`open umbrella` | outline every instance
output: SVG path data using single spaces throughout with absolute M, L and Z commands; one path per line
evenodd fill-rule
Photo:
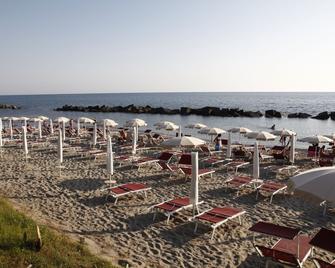
M 322 135 L 333 140 L 335 140 L 335 133 L 328 135 Z
M 249 139 L 256 139 L 257 135 L 258 137 L 259 132 L 255 131 L 251 131 L 253 132 L 247 132 L 244 136 L 248 138 Z
M 197 132 L 200 134 L 208 134 L 208 132 L 209 132 L 211 128 L 207 127 L 201 129 Z
M 161 121 L 156 123 L 153 125 L 157 128 L 155 129 L 165 129 L 166 127 L 166 126 L 170 125 L 174 125 L 176 124 L 170 121 Z
M 198 152 L 192 152 L 191 154 L 192 172 L 191 187 L 190 196 L 190 200 L 193 206 L 193 217 L 195 214 L 197 210 L 198 212 L 199 193 L 198 184 L 198 177 L 199 179 L 198 172 Z
M 244 127 L 235 127 L 230 129 L 229 128 L 228 132 L 235 133 L 245 134 L 253 131 L 249 129 Z
M 270 133 L 277 136 L 287 136 L 285 137 L 289 136 L 291 137 L 292 135 L 296 135 L 296 132 L 295 132 L 291 130 L 285 129 L 281 129 L 283 130 L 275 130 Z
M 333 142 L 333 140 L 321 135 L 314 135 L 316 136 L 311 136 L 300 139 L 299 141 L 304 142 L 311 143 L 311 144 L 328 143 Z
M 79 120 L 80 122 L 86 124 L 86 123 L 90 124 L 94 124 L 95 122 L 96 121 L 90 118 L 84 117 L 80 117 Z
M 214 135 L 212 136 L 216 135 L 226 133 L 226 131 L 220 128 L 210 128 L 207 134 L 210 135 Z
M 274 135 L 270 133 L 265 131 L 261 131 L 261 133 L 260 131 L 256 137 L 256 140 L 265 141 L 271 140 L 275 140 L 277 137 Z
M 61 123 L 67 123 L 71 120 L 69 118 L 65 117 L 59 117 L 54 120 L 54 121 L 60 124 Z
M 137 118 L 130 120 L 125 123 L 125 126 L 128 127 L 140 127 L 147 126 L 147 124 L 144 120 Z
M 28 121 L 31 119 L 27 117 L 22 116 L 24 117 L 20 117 L 17 119 L 24 122 L 24 126 L 27 126 L 27 121 Z
M 114 127 L 118 126 L 118 123 L 111 119 L 104 119 L 103 122 L 104 122 L 106 127 L 110 127 L 114 128 Z
M 194 148 L 194 147 L 202 145 L 206 143 L 205 141 L 198 138 L 192 137 L 185 136 L 181 137 L 178 137 L 167 140 L 161 143 L 161 146 L 166 147 L 189 147 Z
M 191 128 L 191 129 L 193 128 L 198 129 L 202 129 L 207 127 L 207 125 L 200 123 L 192 123 L 194 124 L 189 124 L 184 127 L 187 128 Z
M 38 118 L 43 121 L 45 121 L 49 119 L 48 117 L 41 115 L 36 118 Z

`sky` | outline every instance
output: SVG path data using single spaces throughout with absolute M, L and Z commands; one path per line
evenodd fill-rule
M 226 91 L 335 91 L 335 0 L 229 0 L 121 0 L 117 1 L 109 0 L 60 0 L 54 1 L 38 0 L 0 0 L 0 94 L 33 94 L 115 92 Z

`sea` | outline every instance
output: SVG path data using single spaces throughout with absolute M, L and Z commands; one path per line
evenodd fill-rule
M 270 126 L 275 125 L 276 129 L 286 128 L 294 131 L 298 134 L 298 138 L 319 134 L 331 134 L 335 132 L 335 121 L 331 120 L 301 119 L 287 119 L 287 113 L 304 112 L 314 115 L 324 111 L 335 111 L 335 93 L 303 92 L 296 93 L 278 92 L 247 92 L 234 92 L 202 93 L 117 93 L 95 94 L 69 94 L 47 95 L 6 95 L 0 96 L 0 103 L 14 104 L 22 108 L 18 110 L 0 110 L 0 117 L 11 116 L 24 116 L 31 117 L 43 115 L 53 118 L 64 116 L 75 119 L 82 116 L 89 117 L 97 120 L 107 118 L 113 119 L 121 126 L 128 120 L 135 118 L 141 118 L 148 123 L 147 128 L 154 129 L 153 123 L 165 120 L 174 122 L 182 127 L 182 133 L 206 139 L 203 135 L 198 134 L 195 130 L 183 128 L 186 125 L 192 123 L 203 123 L 210 127 L 217 127 L 227 130 L 233 127 L 246 127 L 256 131 L 270 131 Z M 63 112 L 54 111 L 56 107 L 61 107 L 66 104 L 87 106 L 92 105 L 125 106 L 130 104 L 155 107 L 178 108 L 185 106 L 195 108 L 207 106 L 213 106 L 223 108 L 238 108 L 246 110 L 263 112 L 269 109 L 274 109 L 281 112 L 284 116 L 280 119 L 272 118 L 220 117 L 191 115 L 187 116 L 175 115 L 164 115 L 117 113 L 97 113 Z M 297 142 L 297 147 L 307 147 L 308 145 Z M 236 135 L 235 139 L 245 139 L 240 135 Z

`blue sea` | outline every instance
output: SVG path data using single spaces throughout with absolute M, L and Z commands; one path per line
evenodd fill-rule
M 237 108 L 254 111 L 260 110 L 262 112 L 268 109 L 274 109 L 280 111 L 285 115 L 295 112 L 305 112 L 315 115 L 323 111 L 335 111 L 335 93 L 239 93 L 226 92 L 222 93 L 128 93 L 94 94 L 38 95 L 22 95 L 0 96 L 0 103 L 5 103 L 14 104 L 20 106 L 21 110 L 0 110 L 0 117 L 9 116 L 26 116 L 30 117 L 43 115 L 54 118 L 60 116 L 65 116 L 75 119 L 81 116 L 85 116 L 98 119 L 109 118 L 113 119 L 121 125 L 128 120 L 137 117 L 143 119 L 148 122 L 148 127 L 154 129 L 153 124 L 159 121 L 164 120 L 172 121 L 179 125 L 184 126 L 189 123 L 200 122 L 212 127 L 219 127 L 225 129 L 241 126 L 247 127 L 253 130 L 268 130 L 274 123 L 277 129 L 286 128 L 294 130 L 298 133 L 298 138 L 318 134 L 330 134 L 335 132 L 335 121 L 330 120 L 300 119 L 288 119 L 285 117 L 281 119 L 257 118 L 236 118 L 208 117 L 193 115 L 189 116 L 171 115 L 133 114 L 121 113 L 97 113 L 57 112 L 53 110 L 66 104 L 87 106 L 90 105 L 107 105 L 111 106 L 135 104 L 136 105 L 149 105 L 153 107 L 179 108 L 183 106 L 187 106 L 197 108 L 205 106 L 214 106 L 222 108 Z M 184 129 L 183 133 L 201 136 L 192 130 Z

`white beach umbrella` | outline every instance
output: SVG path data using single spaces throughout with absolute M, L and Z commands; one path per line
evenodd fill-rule
M 192 137 L 182 136 L 184 137 L 176 137 L 165 141 L 161 143 L 161 146 L 168 147 L 181 147 L 179 146 L 186 147 L 194 147 L 202 145 L 206 143 L 205 141 L 198 138 Z
M 317 168 L 306 171 L 299 174 L 291 178 L 289 182 L 289 187 L 291 191 L 294 190 L 295 192 L 303 195 L 319 202 L 325 200 L 331 202 L 335 202 L 335 178 L 334 180 L 335 174 L 335 167 L 323 167 L 321 168 Z
M 96 121 L 90 118 L 84 117 L 80 117 L 79 120 L 81 123 L 88 124 L 94 124 L 95 122 Z
M 335 140 L 335 133 L 328 135 L 322 135 L 333 140 Z
M 0 147 L 4 146 L 3 145 L 2 133 L 3 129 L 2 120 L 0 117 Z
M 235 133 L 236 133 L 244 134 L 249 133 L 253 131 L 249 129 L 244 127 L 236 127 L 229 129 L 228 132 Z
M 36 118 L 38 118 L 43 121 L 45 121 L 49 119 L 48 117 L 41 115 Z
M 97 125 L 98 124 L 94 123 L 93 129 L 92 140 L 93 138 L 92 142 L 93 146 L 96 146 L 97 142 Z
M 259 177 L 259 171 L 260 173 L 259 166 L 259 155 L 258 144 L 256 141 L 254 145 L 253 163 L 253 179 L 258 179 Z
M 58 156 L 60 164 L 63 162 L 63 142 L 62 131 L 63 130 L 59 129 L 58 140 Z
M 114 128 L 114 127 L 118 126 L 118 123 L 111 119 L 104 119 L 103 122 L 105 123 L 106 127 L 110 127 Z
M 220 128 L 210 128 L 207 134 L 210 135 L 216 135 L 226 133 L 226 131 Z
M 231 158 L 231 152 L 232 154 L 231 145 L 231 134 L 229 131 L 228 136 L 227 147 L 227 151 L 226 154 L 227 158 Z
M 114 160 L 112 148 L 112 141 L 110 135 L 108 135 L 107 140 L 107 172 L 109 175 L 113 175 L 114 171 Z
M 155 129 L 164 129 L 168 126 L 171 125 L 175 125 L 175 123 L 170 121 L 161 121 L 156 123 L 153 125 L 157 128 Z
M 295 160 L 295 142 L 296 144 L 295 140 L 296 136 L 293 134 L 291 135 L 290 144 L 291 142 L 290 147 L 290 163 L 294 164 Z
M 261 131 L 261 133 L 260 131 L 256 137 L 256 140 L 266 141 L 271 140 L 275 140 L 277 137 L 274 135 L 270 133 L 265 131 Z
M 191 188 L 190 195 L 190 200 L 193 206 L 193 217 L 195 214 L 197 210 L 198 212 L 199 193 L 198 184 L 198 177 L 199 179 L 198 172 L 198 152 L 193 152 L 191 153 L 192 171 Z
M 201 129 L 197 132 L 200 134 L 208 134 L 208 132 L 209 132 L 211 128 L 207 127 Z
M 42 120 L 41 119 L 37 117 L 32 117 L 34 118 L 29 118 L 29 121 L 32 122 L 36 123 L 37 122 L 41 122 Z
M 296 132 L 295 132 L 291 130 L 285 129 L 281 129 L 283 130 L 275 130 L 270 133 L 277 136 L 289 136 L 291 137 L 292 135 L 296 135 Z
M 66 128 L 65 123 L 67 122 L 63 121 L 62 122 L 62 129 L 63 137 L 63 141 L 65 141 L 66 137 Z
M 173 124 L 168 124 L 164 126 L 166 127 L 162 128 L 167 131 L 174 131 L 180 128 L 179 127 L 179 126 L 176 125 L 172 123 Z
M 137 118 L 130 120 L 125 123 L 125 126 L 128 127 L 140 127 L 147 126 L 147 124 L 144 120 Z
M 256 139 L 256 138 L 259 133 L 260 132 L 254 131 L 250 132 L 247 132 L 244 136 L 250 139 Z
M 59 117 L 54 120 L 54 121 L 60 124 L 61 123 L 67 123 L 71 120 L 69 118 L 65 117 Z
M 42 120 L 38 121 L 38 127 L 39 139 L 43 138 L 42 137 L 42 121 L 40 121 Z
M 200 129 L 208 127 L 204 124 L 200 123 L 191 123 L 193 124 L 189 124 L 184 127 L 187 128 L 191 128 Z
M 49 119 L 49 124 L 51 136 L 54 132 L 53 125 L 53 120 L 51 119 Z
M 313 144 L 324 143 L 328 143 L 333 142 L 333 140 L 328 138 L 324 136 L 318 135 L 314 135 L 316 136 L 311 136 L 300 139 L 299 141 L 304 142 L 310 143 Z
M 137 138 L 137 132 L 136 134 L 137 129 L 134 125 L 133 129 L 133 133 L 132 148 L 132 154 L 134 155 L 136 154 Z
M 26 127 L 22 127 L 23 131 L 23 143 L 24 153 L 27 158 L 28 153 L 28 149 L 27 136 L 27 131 Z

